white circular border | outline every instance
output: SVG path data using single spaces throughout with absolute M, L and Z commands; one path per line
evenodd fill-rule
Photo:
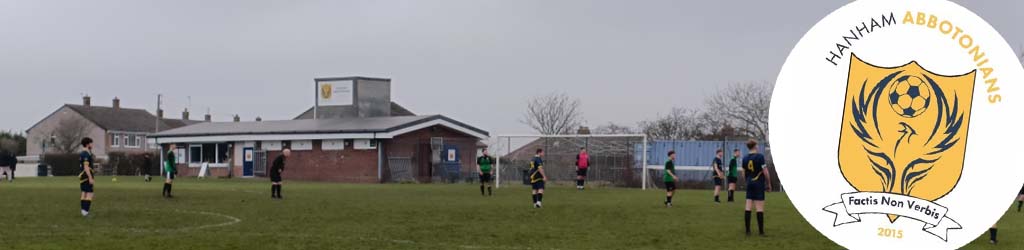
M 1017 86 L 1024 83 L 1024 70 L 1014 52 L 998 32 L 976 14 L 952 2 L 923 0 L 905 1 L 864 0 L 851 3 L 831 13 L 811 28 L 797 44 L 787 59 L 776 82 L 770 109 L 769 128 L 773 159 L 788 196 L 798 210 L 813 227 L 838 244 L 851 249 L 878 248 L 934 249 L 959 248 L 973 241 L 1003 215 L 1024 183 L 1024 166 L 1015 166 L 1010 160 L 1021 147 L 1015 144 L 1024 141 L 1024 136 L 1019 129 L 1021 119 L 1013 116 L 1024 113 L 1020 100 L 1024 95 Z M 822 211 L 823 207 L 840 201 L 839 194 L 855 191 L 844 178 L 839 170 L 837 154 L 850 53 L 855 53 L 864 60 L 879 66 L 899 66 L 916 59 L 924 68 L 940 74 L 958 75 L 976 68 L 967 52 L 937 30 L 901 22 L 907 10 L 927 13 L 952 22 L 974 38 L 975 44 L 981 45 L 990 60 L 1003 100 L 997 104 L 988 103 L 987 87 L 980 73 L 975 87 L 963 174 L 955 190 L 936 202 L 949 208 L 949 215 L 962 225 L 963 229 L 951 231 L 947 242 L 921 231 L 921 222 L 905 219 L 891 223 L 882 215 L 862 215 L 862 222 L 834 227 L 832 214 Z M 824 59 L 850 30 L 873 17 L 879 21 L 882 13 L 895 14 L 896 25 L 875 30 L 856 42 L 835 67 Z M 906 235 L 901 239 L 879 237 L 876 232 L 879 227 L 902 229 Z

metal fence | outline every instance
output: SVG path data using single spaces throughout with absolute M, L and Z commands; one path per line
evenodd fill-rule
M 582 149 L 586 149 L 590 158 L 586 180 L 588 186 L 642 187 L 642 151 L 635 151 L 633 147 L 642 147 L 645 137 L 641 135 L 570 135 L 558 136 L 504 135 L 498 137 L 495 153 L 500 155 L 500 174 L 497 176 L 502 186 L 509 184 L 513 185 L 527 184 L 525 177 L 536 149 L 544 149 L 545 154 L 543 158 L 545 172 L 549 183 L 574 185 L 577 176 L 576 158 Z
M 475 160 L 479 153 L 479 149 L 483 147 L 476 139 L 464 138 L 433 137 L 428 139 L 393 139 L 382 146 L 387 148 L 388 155 L 384 156 L 385 169 L 383 179 L 387 183 L 404 183 L 408 182 L 423 183 L 457 183 L 476 182 L 478 178 Z
M 267 177 L 267 151 L 263 150 L 257 150 L 253 152 L 253 170 L 254 176 L 261 177 Z

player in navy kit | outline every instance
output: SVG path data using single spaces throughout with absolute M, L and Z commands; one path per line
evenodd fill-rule
M 769 171 L 765 167 L 765 156 L 757 152 L 757 141 L 753 140 L 749 140 L 746 144 L 750 153 L 743 158 L 742 162 L 747 182 L 747 189 L 744 221 L 745 219 L 745 233 L 750 236 L 751 207 L 756 208 L 756 213 L 758 224 L 759 235 L 764 236 L 764 211 L 765 191 L 771 191 L 771 184 Z
M 715 187 L 714 188 L 714 202 L 720 203 L 720 193 L 722 189 L 725 179 L 725 172 L 723 163 L 722 159 L 723 155 L 723 150 L 719 148 L 716 152 L 716 157 L 712 163 L 712 168 L 715 175 L 713 179 Z
M 82 151 L 80 153 L 80 175 L 79 173 L 81 196 L 81 213 L 83 217 L 88 216 L 91 209 L 91 205 L 94 195 L 94 185 L 95 181 L 93 173 L 93 167 L 95 166 L 94 155 L 91 153 L 93 141 L 91 138 L 86 137 L 81 140 Z
M 532 193 L 534 205 L 535 208 L 542 208 L 542 203 L 544 190 L 547 179 L 543 166 L 543 159 L 544 153 L 543 149 L 537 149 L 536 154 L 530 162 L 529 177 L 532 187 Z

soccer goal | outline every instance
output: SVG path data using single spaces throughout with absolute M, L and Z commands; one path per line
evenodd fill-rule
M 497 142 L 491 145 L 490 153 L 498 160 L 495 166 L 495 186 L 500 187 L 508 185 L 527 185 L 529 163 L 534 156 L 537 149 L 543 149 L 546 154 L 543 158 L 545 171 L 548 178 L 548 183 L 574 185 L 577 177 L 576 166 L 576 158 L 582 149 L 587 149 L 590 161 L 586 180 L 587 186 L 640 187 L 646 189 L 648 185 L 647 163 L 647 136 L 642 134 L 611 134 L 607 135 L 499 135 L 495 137 Z

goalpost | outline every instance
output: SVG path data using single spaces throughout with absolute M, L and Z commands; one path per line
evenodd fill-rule
M 495 187 L 500 188 L 506 182 L 514 182 L 525 181 L 524 173 L 529 167 L 529 162 L 538 148 L 545 150 L 544 164 L 545 172 L 550 182 L 571 182 L 576 180 L 575 157 L 581 148 L 587 149 L 590 160 L 590 166 L 586 180 L 588 185 L 600 185 L 634 187 L 639 184 L 643 189 L 647 189 L 649 176 L 647 166 L 648 142 L 645 134 L 599 134 L 565 135 L 510 134 L 496 136 L 497 142 L 492 148 L 491 153 L 496 156 L 495 175 Z

